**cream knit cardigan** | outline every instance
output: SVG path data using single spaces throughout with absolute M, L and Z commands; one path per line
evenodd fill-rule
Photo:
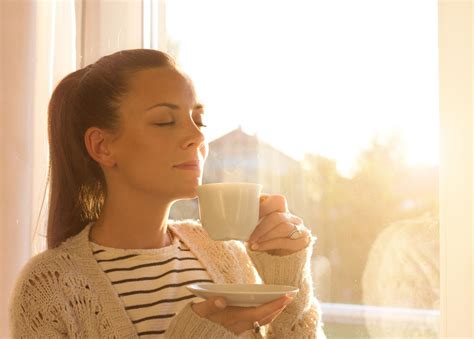
M 138 338 L 135 328 L 128 316 L 121 301 L 107 277 L 95 260 L 89 242 L 90 223 L 78 234 L 68 239 L 56 248 L 45 251 L 30 259 L 23 269 L 17 280 L 10 304 L 11 334 L 13 338 Z M 312 282 L 309 262 L 314 241 L 305 249 L 287 256 L 274 256 L 261 252 L 253 252 L 239 241 L 213 241 L 196 221 L 172 221 L 169 226 L 197 257 L 216 283 L 256 283 L 281 284 L 297 286 L 300 290 L 293 302 L 269 325 L 263 328 L 263 335 L 267 338 L 325 338 L 320 319 L 319 304 L 313 296 Z M 235 334 L 222 326 L 200 317 L 192 310 L 190 302 L 174 317 L 164 336 L 170 338 L 239 338 Z M 247 330 L 240 337 L 260 337 Z

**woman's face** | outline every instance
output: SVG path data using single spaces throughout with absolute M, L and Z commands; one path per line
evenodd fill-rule
M 171 200 L 196 197 L 196 187 L 201 183 L 203 164 L 208 152 L 208 146 L 202 133 L 204 108 L 197 100 L 192 82 L 183 74 L 172 68 L 163 67 L 143 70 L 133 74 L 129 80 L 129 90 L 122 100 L 119 109 L 121 117 L 120 129 L 111 145 L 116 163 L 115 177 L 130 189 Z

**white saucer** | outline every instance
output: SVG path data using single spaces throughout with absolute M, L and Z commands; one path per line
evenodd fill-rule
M 295 296 L 299 290 L 298 288 L 292 286 L 280 285 L 258 284 L 224 284 L 202 283 L 195 284 L 191 284 L 186 286 L 187 289 L 199 297 L 206 299 L 215 296 L 220 296 L 225 298 L 229 306 L 238 306 L 249 307 L 258 306 L 269 302 L 279 298 L 285 295 Z

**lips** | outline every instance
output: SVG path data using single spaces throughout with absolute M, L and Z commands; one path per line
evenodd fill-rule
M 189 170 L 200 171 L 201 169 L 201 162 L 198 160 L 191 160 L 193 161 L 189 161 L 173 166 L 174 167 L 180 169 Z
M 175 166 L 188 165 L 199 165 L 200 163 L 200 161 L 198 160 L 191 160 L 193 161 L 188 161 L 177 165 Z

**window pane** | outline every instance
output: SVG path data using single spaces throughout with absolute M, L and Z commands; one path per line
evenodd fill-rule
M 166 48 L 192 77 L 199 95 L 206 106 L 210 152 L 205 169 L 204 182 L 235 181 L 260 182 L 266 193 L 280 193 L 286 195 L 291 212 L 302 217 L 318 238 L 313 260 L 315 294 L 324 304 L 327 334 L 334 336 L 371 336 L 385 335 L 410 337 L 416 335 L 437 336 L 439 314 L 438 130 L 437 15 L 435 2 L 421 1 L 236 1 L 180 1 L 166 2 Z M 196 200 L 175 204 L 172 214 L 175 218 L 198 217 Z

